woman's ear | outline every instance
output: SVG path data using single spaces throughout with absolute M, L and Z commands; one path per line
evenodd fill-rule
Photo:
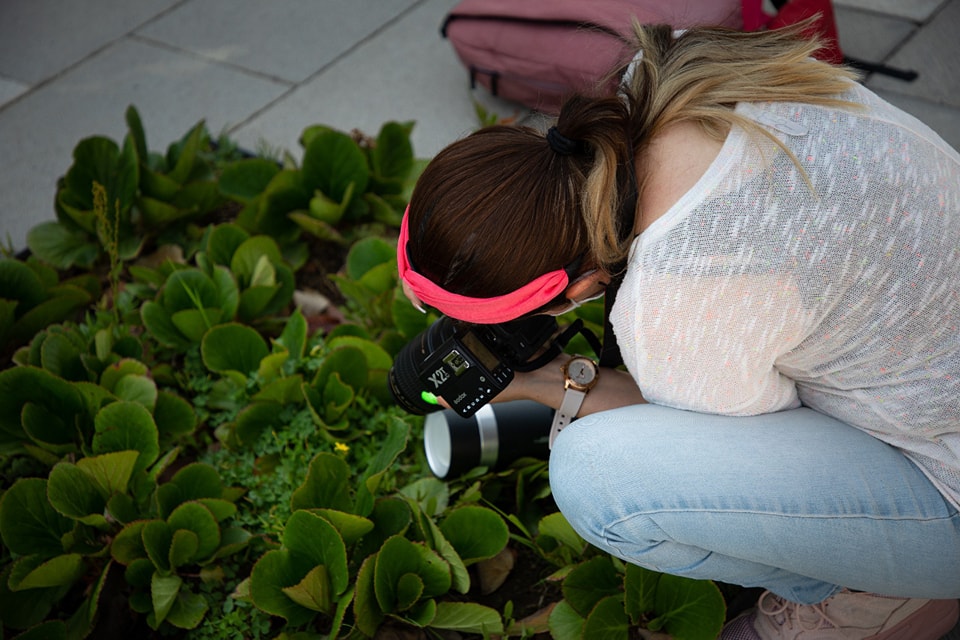
M 567 299 L 572 301 L 594 295 L 606 288 L 611 280 L 611 276 L 604 269 L 593 269 L 577 277 L 566 289 L 564 294 Z

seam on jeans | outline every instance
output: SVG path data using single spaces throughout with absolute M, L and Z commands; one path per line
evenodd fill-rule
M 885 521 L 933 522 L 946 520 L 950 521 L 960 518 L 960 513 L 933 517 L 881 516 L 873 514 L 791 514 L 757 510 L 685 508 L 683 509 L 660 509 L 634 512 L 607 524 L 602 528 L 605 533 L 609 528 L 638 517 L 659 514 L 688 513 L 692 514 L 699 513 L 741 515 L 754 515 L 789 518 L 794 519 L 863 519 Z

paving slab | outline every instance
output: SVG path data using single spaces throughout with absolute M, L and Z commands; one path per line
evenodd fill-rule
M 302 82 L 410 8 L 417 0 L 325 0 L 321 3 L 309 0 L 189 0 L 136 32 L 141 35 L 214 60 L 257 72 L 292 83 Z
M 25 95 L 0 111 L 0 147 L 6 151 L 0 159 L 0 239 L 9 234 L 16 249 L 25 247 L 26 232 L 36 224 L 54 217 L 53 204 L 56 180 L 70 167 L 72 150 L 82 138 L 103 134 L 119 142 L 126 133 L 124 112 L 131 103 L 140 111 L 151 150 L 165 150 L 167 146 L 203 118 L 214 135 L 241 121 L 288 90 L 286 85 L 133 39 L 125 39 L 99 52 L 57 79 Z
M 0 77 L 0 107 L 26 92 L 30 87 L 23 83 L 6 78 Z
M 868 62 L 882 62 L 904 43 L 917 28 L 916 24 L 910 20 L 859 9 L 837 6 L 835 11 L 840 47 L 846 55 Z
M 960 108 L 960 74 L 957 69 L 960 58 L 960 40 L 957 35 L 960 31 L 960 0 L 952 0 L 928 23 L 919 28 L 887 62 L 891 66 L 916 69 L 920 75 L 915 81 L 904 83 L 888 77 L 873 75 L 866 83 L 869 88 L 899 93 L 946 105 Z
M 835 7 L 839 7 L 860 9 L 908 19 L 919 23 L 928 20 L 947 0 L 834 0 Z
M 419 157 L 429 157 L 454 140 L 468 133 L 479 125 L 467 76 L 449 43 L 440 36 L 439 29 L 443 19 L 457 0 L 426 0 L 377 35 L 340 58 L 320 75 L 300 86 L 283 99 L 230 133 L 243 147 L 255 149 L 264 142 L 299 155 L 298 139 L 304 128 L 314 124 L 323 124 L 346 131 L 358 129 L 373 136 L 386 121 L 416 121 L 412 136 L 414 151 Z M 506 113 L 522 113 L 522 107 L 482 98 Z
M 108 44 L 125 35 L 132 29 L 172 7 L 182 0 L 86 0 L 80 2 L 56 0 L 1 0 L 0 5 L 0 75 L 30 85 L 35 85 L 54 76 Z

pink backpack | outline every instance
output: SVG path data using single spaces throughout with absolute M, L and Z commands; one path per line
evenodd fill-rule
M 462 63 L 469 71 L 471 86 L 481 85 L 495 95 L 549 114 L 556 114 L 565 98 L 573 93 L 592 95 L 612 93 L 616 88 L 618 78 L 609 76 L 610 72 L 632 56 L 632 18 L 642 23 L 668 24 L 678 29 L 699 25 L 720 25 L 736 29 L 754 29 L 781 26 L 820 12 L 823 32 L 836 46 L 836 32 L 830 0 L 793 0 L 776 4 L 783 5 L 776 16 L 768 16 L 761 11 L 761 0 L 461 0 L 446 17 L 440 33 L 450 41 Z M 837 62 L 843 57 L 837 45 L 826 57 Z

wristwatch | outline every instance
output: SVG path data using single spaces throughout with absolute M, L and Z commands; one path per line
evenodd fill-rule
M 555 413 L 549 437 L 549 447 L 551 448 L 556 437 L 562 429 L 574 420 L 583 403 L 587 392 L 595 386 L 599 378 L 599 366 L 592 360 L 583 356 L 575 356 L 561 367 L 565 378 L 564 385 L 565 391 L 560 407 Z

